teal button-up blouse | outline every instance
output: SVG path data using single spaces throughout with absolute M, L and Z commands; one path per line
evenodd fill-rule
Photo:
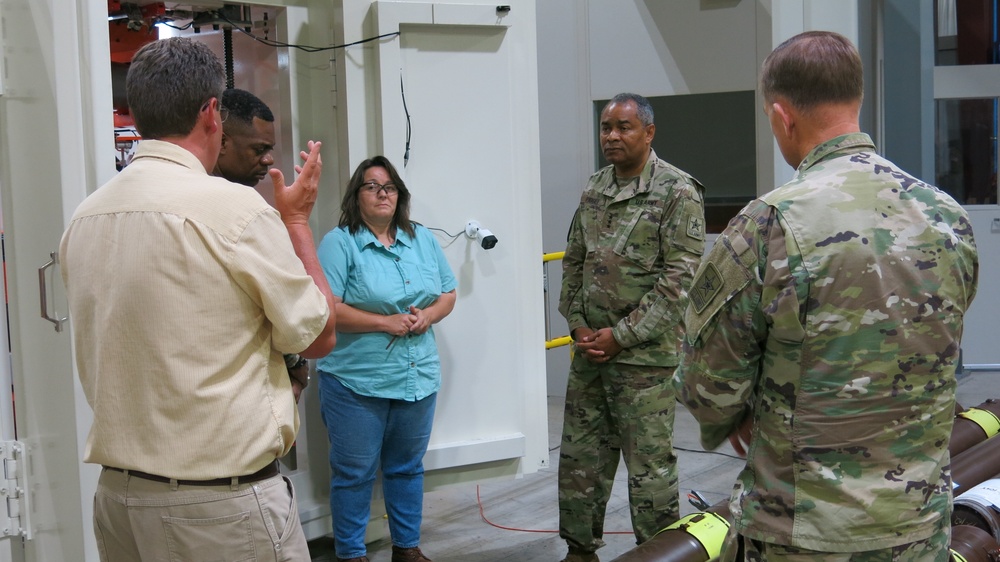
M 396 242 L 386 249 L 366 227 L 352 235 L 346 227 L 337 227 L 324 237 L 318 249 L 318 256 L 333 293 L 349 305 L 360 310 L 383 315 L 407 313 L 411 305 L 421 308 L 429 307 L 440 295 L 456 289 L 456 280 L 440 246 L 430 231 L 421 225 L 415 225 L 415 236 L 411 237 L 402 230 L 397 231 Z M 317 363 L 318 370 L 335 376 L 344 386 L 361 395 L 374 397 L 415 401 L 437 392 L 440 386 L 440 362 L 432 326 L 424 334 L 395 338 L 384 332 L 350 333 L 338 332 L 336 348 Z

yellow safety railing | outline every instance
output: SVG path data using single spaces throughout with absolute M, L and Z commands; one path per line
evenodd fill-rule
M 543 263 L 547 263 L 551 261 L 556 261 L 561 260 L 565 257 L 565 252 L 564 251 L 560 252 L 543 253 Z
M 556 338 L 545 341 L 545 347 L 547 350 L 552 348 L 559 347 L 571 344 L 573 340 L 570 336 L 565 336 Z
M 543 283 L 544 297 L 545 325 L 545 331 L 546 339 L 545 346 L 546 350 L 571 344 L 573 340 L 569 335 L 555 338 L 551 338 L 550 327 L 549 296 L 548 279 L 548 262 L 561 260 L 565 257 L 565 252 L 553 252 L 551 253 L 544 253 L 542 257 L 543 261 L 544 285 Z

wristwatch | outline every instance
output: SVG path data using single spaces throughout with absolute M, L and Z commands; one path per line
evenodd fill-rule
M 286 354 L 283 356 L 286 368 L 290 370 L 299 366 L 305 359 L 298 354 Z
M 297 381 L 304 388 L 309 384 L 311 377 L 309 371 L 306 369 L 306 375 L 304 380 L 292 374 L 295 371 L 303 367 L 308 365 L 308 360 L 304 357 L 298 354 L 288 354 L 284 356 L 287 371 L 288 370 L 290 378 Z

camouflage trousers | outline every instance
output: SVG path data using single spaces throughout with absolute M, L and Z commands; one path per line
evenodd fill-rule
M 741 537 L 745 552 L 743 558 L 744 562 L 947 562 L 952 559 L 949 548 L 950 538 L 950 521 L 945 520 L 945 524 L 939 525 L 934 534 L 925 539 L 893 547 L 869 551 L 841 553 L 818 552 L 794 547 L 761 542 Z M 719 559 L 724 561 L 727 557 L 725 551 Z
M 675 399 L 670 381 L 675 368 L 609 364 L 594 364 L 577 355 L 573 361 L 569 374 L 558 473 L 560 535 L 575 551 L 592 552 L 602 546 L 606 508 L 621 454 L 628 470 L 629 501 L 633 528 L 639 545 L 679 518 L 677 460 L 672 447 Z

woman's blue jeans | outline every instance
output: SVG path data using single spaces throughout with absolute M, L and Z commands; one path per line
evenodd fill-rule
M 333 522 L 336 557 L 341 558 L 361 557 L 367 554 L 364 539 L 369 518 L 373 488 L 378 468 L 382 469 L 382 484 L 392 543 L 402 549 L 419 546 L 423 495 L 423 458 L 429 442 L 436 400 L 436 393 L 416 402 L 362 396 L 346 388 L 331 374 L 320 371 L 319 384 L 322 413 L 330 441 L 329 459 L 331 468 L 330 499 Z

